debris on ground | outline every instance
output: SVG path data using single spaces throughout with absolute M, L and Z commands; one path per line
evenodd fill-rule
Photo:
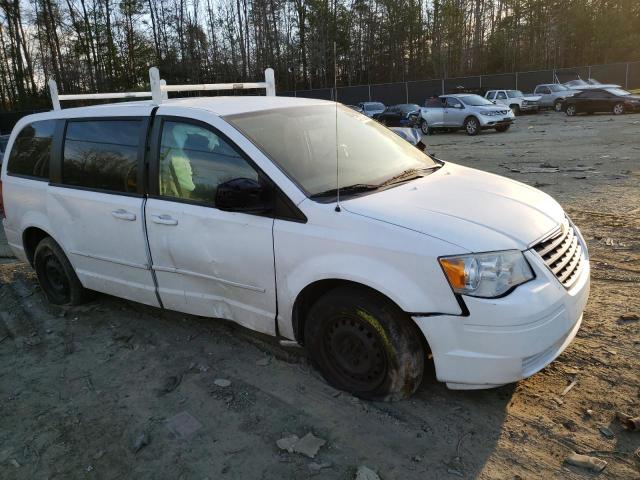
M 313 462 L 308 465 L 309 470 L 314 473 L 318 473 L 319 472 L 323 469 L 331 468 L 332 464 L 328 462 L 319 463 Z
M 145 430 L 137 436 L 132 444 L 132 450 L 134 454 L 138 453 L 139 451 L 150 443 L 150 439 L 149 435 Z
M 162 395 L 169 393 L 175 390 L 180 384 L 182 379 L 182 375 L 176 375 L 174 376 L 170 376 L 165 380 L 165 384 L 160 393 Z
M 173 433 L 178 438 L 184 440 L 188 439 L 199 430 L 202 428 L 202 424 L 195 418 L 187 412 L 182 412 L 166 420 L 165 425 L 169 431 Z
M 256 365 L 259 366 L 267 366 L 269 365 L 271 360 L 270 357 L 266 357 L 256 361 Z
M 619 316 L 618 321 L 619 324 L 623 324 L 640 321 L 640 315 L 636 314 L 624 314 Z
M 366 466 L 362 465 L 358 469 L 356 473 L 355 480 L 380 480 L 380 478 L 376 472 Z
M 213 383 L 217 386 L 223 388 L 229 387 L 231 385 L 231 381 L 227 379 L 219 378 L 217 379 L 215 379 Z
M 568 457 L 566 458 L 566 462 L 571 465 L 579 467 L 584 468 L 597 473 L 602 471 L 607 465 L 607 461 L 595 457 L 573 453 Z
M 292 435 L 276 441 L 277 446 L 282 450 L 286 450 L 290 453 L 300 453 L 310 458 L 314 458 L 320 448 L 326 444 L 326 440 L 314 436 L 313 433 L 309 432 L 303 438 L 299 438 L 297 435 Z
M 640 431 L 640 416 L 633 417 L 629 415 L 622 412 L 616 412 L 616 416 L 626 430 L 633 431 Z
M 564 397 L 577 383 L 577 379 L 574 379 L 562 392 L 559 396 Z
M 608 439 L 613 439 L 615 436 L 614 432 L 610 429 L 607 427 L 603 427 L 605 426 L 601 427 L 600 426 L 599 430 L 602 434 L 602 435 Z

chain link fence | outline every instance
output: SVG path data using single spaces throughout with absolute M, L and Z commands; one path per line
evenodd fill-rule
M 377 101 L 386 104 L 415 103 L 423 105 L 426 99 L 435 96 L 465 90 L 483 95 L 489 89 L 517 89 L 527 93 L 532 92 L 538 84 L 563 82 L 580 78 L 584 79 L 593 78 L 603 83 L 617 84 L 626 89 L 640 89 L 640 61 L 597 65 L 499 74 L 449 78 L 353 86 L 338 87 L 335 93 L 333 88 L 278 92 L 277 95 L 330 100 L 336 100 L 344 104 L 355 104 L 368 101 Z

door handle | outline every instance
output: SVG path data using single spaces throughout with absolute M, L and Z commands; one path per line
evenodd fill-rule
M 135 221 L 136 219 L 136 215 L 123 209 L 117 209 L 119 210 L 112 211 L 112 216 L 118 219 L 129 221 Z
M 162 214 L 164 215 L 152 215 L 152 221 L 155 223 L 165 225 L 174 226 L 178 224 L 178 220 L 166 214 Z

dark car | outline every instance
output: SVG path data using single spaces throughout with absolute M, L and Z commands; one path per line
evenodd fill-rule
M 412 127 L 417 126 L 420 119 L 420 107 L 416 104 L 400 104 L 387 107 L 382 113 L 376 114 L 372 117 L 384 125 L 391 127 Z
M 563 107 L 567 115 L 572 116 L 578 113 L 585 113 L 592 114 L 596 112 L 611 112 L 617 115 L 627 112 L 636 112 L 640 111 L 640 95 L 634 95 L 627 91 L 620 88 L 595 88 L 593 89 L 585 90 L 565 99 Z

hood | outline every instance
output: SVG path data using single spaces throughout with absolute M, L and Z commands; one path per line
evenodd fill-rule
M 504 105 L 500 104 L 496 105 L 485 105 L 472 107 L 480 110 L 489 111 L 496 111 L 507 114 L 510 109 Z
M 558 203 L 545 193 L 527 185 L 496 175 L 450 163 L 447 163 L 433 174 L 400 186 L 342 202 L 343 208 L 350 212 L 420 232 L 458 246 L 470 252 L 481 252 L 508 249 L 526 250 L 533 243 L 556 228 L 564 220 L 564 212 Z
M 543 97 L 539 96 L 531 95 L 530 95 L 523 96 L 523 99 L 529 101 L 538 101 Z
M 628 95 L 621 97 L 626 100 L 640 101 L 640 95 L 637 95 L 633 94 L 632 95 Z

